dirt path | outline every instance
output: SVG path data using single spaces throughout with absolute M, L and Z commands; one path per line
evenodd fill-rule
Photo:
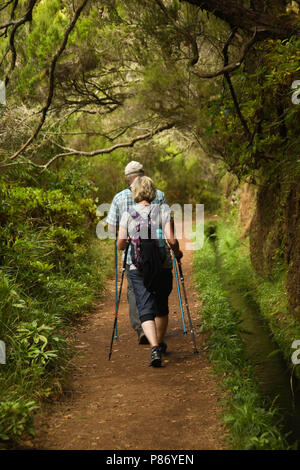
M 152 368 L 148 366 L 150 353 L 149 345 L 138 345 L 136 335 L 129 325 L 128 308 L 126 297 L 126 280 L 120 308 L 118 325 L 119 339 L 114 345 L 111 361 L 107 360 L 113 324 L 114 304 L 114 280 L 108 281 L 106 294 L 96 312 L 83 318 L 78 328 L 76 336 L 76 347 L 80 353 L 74 362 L 74 371 L 68 393 L 59 401 L 55 403 L 38 419 L 37 434 L 33 442 L 36 449 L 127 450 L 187 450 L 222 449 L 222 425 L 217 416 L 219 411 L 218 402 L 220 395 L 203 347 L 203 338 L 197 333 L 196 338 L 199 354 L 198 360 L 194 355 L 191 335 L 184 336 L 178 302 L 176 284 L 174 278 L 174 287 L 170 299 L 170 322 L 166 340 L 169 352 L 165 357 L 162 368 Z M 199 307 L 196 291 L 192 284 L 191 252 L 186 252 L 183 261 L 185 280 L 195 332 L 199 323 L 199 318 L 196 313 Z

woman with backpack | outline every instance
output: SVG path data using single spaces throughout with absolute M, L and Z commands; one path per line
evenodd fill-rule
M 137 306 L 143 330 L 152 348 L 151 353 L 150 366 L 157 367 L 161 366 L 162 356 L 166 351 L 167 346 L 164 339 L 168 324 L 168 298 L 172 290 L 172 259 L 170 254 L 169 245 L 174 252 L 175 257 L 179 260 L 182 256 L 178 241 L 174 235 L 173 221 L 171 220 L 169 208 L 151 204 L 155 197 L 156 189 L 153 182 L 148 176 L 136 177 L 131 187 L 132 195 L 135 205 L 122 215 L 117 245 L 119 250 L 123 250 L 130 244 L 132 261 L 129 272 L 135 294 Z M 165 241 L 168 241 L 168 246 Z

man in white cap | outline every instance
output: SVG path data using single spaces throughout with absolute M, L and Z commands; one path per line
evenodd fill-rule
M 111 232 L 116 233 L 118 229 L 119 223 L 124 212 L 128 212 L 128 209 L 135 204 L 132 198 L 130 187 L 136 177 L 144 175 L 143 165 L 136 161 L 131 161 L 125 168 L 125 177 L 129 185 L 129 188 L 122 191 L 115 195 L 112 202 L 109 213 L 106 220 Z M 129 305 L 129 315 L 132 328 L 137 332 L 139 344 L 147 344 L 148 341 L 143 331 L 140 320 L 136 304 L 135 296 L 129 274 L 129 267 L 131 263 L 130 250 L 128 252 L 126 264 L 127 290 L 127 297 Z M 156 197 L 152 202 L 152 204 L 165 205 L 167 204 L 165 196 L 163 192 L 157 189 L 156 192 Z

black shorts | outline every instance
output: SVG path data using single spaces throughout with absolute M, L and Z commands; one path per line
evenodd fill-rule
M 142 275 L 138 270 L 130 270 L 129 273 L 135 295 L 137 307 L 141 323 L 148 320 L 154 320 L 155 316 L 160 316 L 160 317 L 168 315 L 169 311 L 168 302 L 168 298 L 172 290 L 173 278 L 172 273 L 172 269 L 163 269 L 161 274 L 158 293 L 154 294 L 149 292 L 144 285 Z

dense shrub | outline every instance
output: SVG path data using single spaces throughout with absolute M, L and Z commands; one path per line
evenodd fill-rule
M 41 400 L 62 389 L 72 348 L 66 338 L 70 327 L 78 315 L 89 310 L 94 299 L 101 292 L 104 278 L 109 269 L 111 241 L 98 241 L 95 234 L 96 220 L 96 207 L 92 198 L 91 186 L 87 179 L 71 171 L 74 187 L 70 184 L 63 188 L 69 171 L 65 171 L 61 183 L 54 183 L 52 174 L 46 177 L 39 188 L 32 186 L 23 186 L 13 179 L 9 182 L 0 181 L 0 241 L 1 245 L 0 260 L 0 338 L 6 345 L 6 365 L 1 365 L 0 400 L 0 441 L 14 441 L 22 437 L 27 433 L 34 434 L 33 419 L 35 410 L 40 406 Z M 80 177 L 81 180 L 80 190 L 76 188 Z

